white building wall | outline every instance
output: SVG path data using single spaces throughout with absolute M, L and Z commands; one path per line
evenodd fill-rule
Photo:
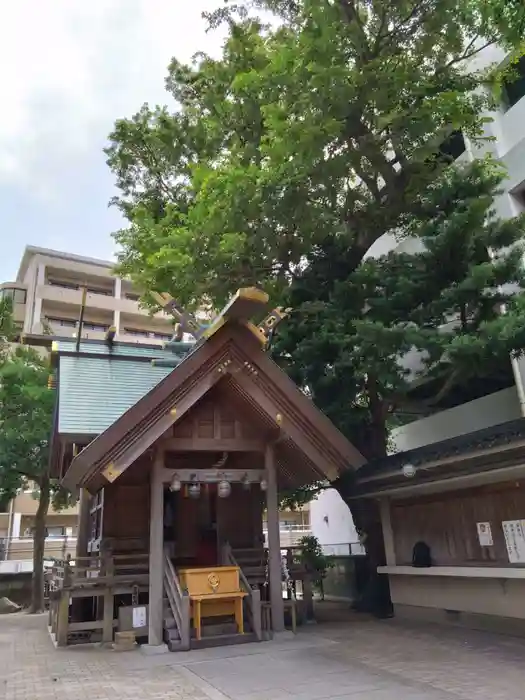
M 358 537 L 349 508 L 335 489 L 328 489 L 321 492 L 310 504 L 310 523 L 312 534 L 318 539 L 326 554 L 350 554 L 350 545 L 358 542 Z
M 494 393 L 478 399 L 413 422 L 393 431 L 391 437 L 395 452 L 411 450 L 429 444 L 493 426 L 513 420 L 521 418 L 521 410 L 518 396 L 515 386 Z

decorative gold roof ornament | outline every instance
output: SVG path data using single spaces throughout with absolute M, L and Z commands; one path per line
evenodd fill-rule
M 151 296 L 162 309 L 173 316 L 176 321 L 173 341 L 180 342 L 184 333 L 190 334 L 197 342 L 201 342 L 210 337 L 222 327 L 228 319 L 235 319 L 251 330 L 265 348 L 269 346 L 273 334 L 278 324 L 291 313 L 292 308 L 277 307 L 257 326 L 248 320 L 250 315 L 268 303 L 269 298 L 266 292 L 255 287 L 239 289 L 218 315 L 213 319 L 209 325 L 201 325 L 193 315 L 185 311 L 183 307 L 168 293 L 151 292 Z

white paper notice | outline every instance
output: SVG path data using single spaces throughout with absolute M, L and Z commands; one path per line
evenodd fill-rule
M 477 524 L 477 529 L 479 544 L 483 547 L 489 546 L 493 546 L 493 539 L 490 522 L 481 522 Z
M 134 629 L 139 628 L 145 627 L 147 625 L 147 621 L 146 606 L 141 606 L 139 607 L 134 607 L 132 613 L 132 624 Z
M 503 521 L 502 525 L 510 563 L 525 563 L 525 520 L 514 520 L 510 521 Z

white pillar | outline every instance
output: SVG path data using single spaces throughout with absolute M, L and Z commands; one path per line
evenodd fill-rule
M 274 444 L 267 444 L 265 451 L 265 464 L 267 483 L 267 507 L 269 563 L 269 578 L 270 598 L 273 632 L 279 633 L 285 630 L 284 621 L 284 606 L 282 588 L 282 571 L 280 545 L 279 514 L 279 508 Z
M 149 617 L 148 644 L 152 646 L 158 646 L 163 644 L 163 578 L 164 574 L 163 529 L 163 519 L 164 515 L 162 471 L 164 466 L 164 457 L 163 452 L 159 451 L 156 457 L 151 476 L 150 530 L 149 584 Z
M 16 539 L 20 537 L 21 525 L 21 520 L 22 514 L 14 512 L 13 517 L 11 535 L 11 539 Z
M 121 297 L 122 284 L 122 280 L 119 277 L 115 278 L 114 287 L 114 294 L 115 298 L 120 299 Z
M 43 333 L 42 318 L 42 297 L 39 288 L 45 284 L 45 272 L 46 266 L 42 262 L 38 266 L 36 273 L 36 282 L 33 315 L 31 327 L 31 332 Z

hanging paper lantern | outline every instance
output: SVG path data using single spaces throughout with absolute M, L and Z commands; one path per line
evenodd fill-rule
M 263 492 L 267 490 L 268 485 L 266 480 L 264 479 L 263 478 L 260 482 L 260 487 Z
M 170 484 L 170 491 L 174 492 L 178 492 L 182 489 L 182 484 L 178 474 L 174 474 Z
M 226 498 L 230 496 L 231 492 L 231 484 L 226 480 L 224 479 L 219 482 L 218 487 L 217 493 L 219 498 Z
M 197 499 L 200 497 L 201 491 L 201 487 L 200 483 L 196 482 L 194 482 L 189 485 L 188 489 L 188 493 L 191 498 Z

